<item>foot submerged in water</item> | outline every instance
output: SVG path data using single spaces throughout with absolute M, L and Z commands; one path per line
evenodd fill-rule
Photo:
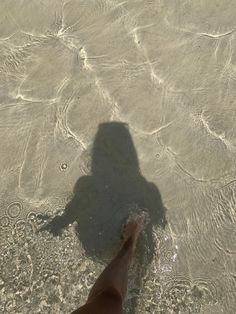
M 139 236 L 143 228 L 145 222 L 146 216 L 145 212 L 140 214 L 133 214 L 129 217 L 127 222 L 124 226 L 121 238 L 122 238 L 124 245 L 130 238 L 130 240 L 132 244 L 132 250 L 134 251 Z

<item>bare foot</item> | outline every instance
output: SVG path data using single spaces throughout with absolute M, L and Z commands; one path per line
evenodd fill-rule
M 143 214 L 133 214 L 129 217 L 127 222 L 124 227 L 122 234 L 122 239 L 124 244 L 130 237 L 132 240 L 132 247 L 134 251 L 136 244 L 136 243 L 141 232 L 145 221 L 145 213 L 141 213 Z

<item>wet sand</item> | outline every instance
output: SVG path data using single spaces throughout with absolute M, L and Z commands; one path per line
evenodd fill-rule
M 236 130 L 236 57 L 235 24 L 236 6 L 234 1 L 119 1 L 111 0 L 25 1 L 0 1 L 0 141 L 1 145 L 0 158 L 0 313 L 69 313 L 85 301 L 90 287 L 118 245 L 120 228 L 130 212 L 146 209 L 150 219 L 139 246 L 137 261 L 130 275 L 130 288 L 125 306 L 127 313 L 175 313 L 234 314 L 236 306 Z

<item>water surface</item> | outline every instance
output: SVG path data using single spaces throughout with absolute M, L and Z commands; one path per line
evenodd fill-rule
M 130 286 L 125 307 L 127 313 L 200 313 L 204 314 L 235 313 L 236 303 L 236 212 L 236 144 L 235 21 L 236 7 L 234 1 L 133 1 L 106 0 L 30 1 L 9 0 L 0 2 L 0 144 L 0 173 L 1 177 L 0 200 L 0 313 L 68 313 L 84 302 L 95 279 L 119 244 L 119 231 L 129 212 L 147 209 L 150 218 L 140 243 L 136 262 L 130 274 Z M 105 132 L 99 133 L 104 123 L 107 127 Z M 111 141 L 102 140 L 101 134 Z

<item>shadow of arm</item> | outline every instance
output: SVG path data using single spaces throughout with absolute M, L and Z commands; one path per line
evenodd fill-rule
M 77 182 L 74 188 L 74 193 L 73 197 L 69 203 L 65 207 L 64 213 L 62 215 L 58 215 L 52 218 L 47 215 L 41 215 L 41 220 L 48 221 L 46 225 L 42 226 L 39 231 L 47 231 L 56 236 L 61 234 L 63 230 L 69 225 L 78 220 L 82 210 L 87 206 L 86 200 L 90 192 L 90 177 L 81 177 Z
M 167 209 L 163 205 L 160 193 L 158 189 L 154 183 L 148 182 L 147 185 L 147 193 L 146 202 L 146 206 L 149 211 L 150 217 L 151 220 L 153 225 L 156 225 L 165 228 L 165 227 L 167 223 L 166 217 L 166 213 Z

